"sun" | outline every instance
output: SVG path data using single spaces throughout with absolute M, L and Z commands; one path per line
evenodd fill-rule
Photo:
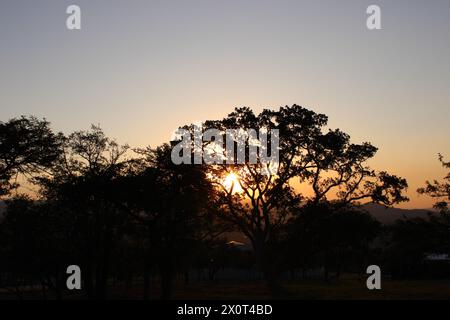
M 226 177 L 223 182 L 223 186 L 227 189 L 225 190 L 231 191 L 231 193 L 239 193 L 243 191 L 239 183 L 239 180 L 236 174 L 232 172 L 230 172 Z

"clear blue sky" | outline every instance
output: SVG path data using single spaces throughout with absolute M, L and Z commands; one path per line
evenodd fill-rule
M 98 0 L 46 1 L 0 0 L 0 120 L 24 114 L 32 114 L 50 119 L 55 129 L 67 132 L 88 128 L 91 123 L 100 124 L 109 135 L 134 145 L 154 145 L 167 141 L 175 128 L 192 121 L 223 117 L 236 106 L 249 106 L 257 110 L 296 103 L 326 114 L 330 117 L 330 125 L 348 132 L 357 142 L 370 141 L 381 149 L 372 164 L 376 169 L 385 169 L 406 177 L 411 185 L 410 196 L 414 198 L 408 206 L 429 206 L 429 199 L 415 197 L 415 189 L 426 180 L 444 176 L 435 155 L 440 151 L 450 159 L 450 0 L 421 1 L 411 0 L 370 1 L 360 0 L 315 0 L 308 1 L 266 0 L 188 0 L 178 1 Z M 71 4 L 80 5 L 82 12 L 82 31 L 70 31 L 65 28 L 66 7 Z M 370 31 L 366 29 L 366 9 L 369 4 L 378 4 L 382 10 L 382 30 Z

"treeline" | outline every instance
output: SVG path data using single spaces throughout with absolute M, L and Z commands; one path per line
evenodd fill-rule
M 43 146 L 32 141 L 22 150 L 16 151 L 11 146 L 10 161 L 5 161 L 4 171 L 10 168 L 10 175 L 21 173 L 30 175 L 30 181 L 40 187 L 40 198 L 36 200 L 22 195 L 6 201 L 7 207 L 0 228 L 2 280 L 19 293 L 25 284 L 40 284 L 44 290 L 53 289 L 60 297 L 66 285 L 65 267 L 72 264 L 80 265 L 83 276 L 83 286 L 88 298 L 105 298 L 108 283 L 113 276 L 120 279 L 140 274 L 148 284 L 150 271 L 156 270 L 161 280 L 162 298 L 170 297 L 174 275 L 198 260 L 195 256 L 216 245 L 222 227 L 216 223 L 211 188 L 204 171 L 198 166 L 176 166 L 171 163 L 169 145 L 164 145 L 155 149 L 135 150 L 139 157 L 129 157 L 129 146 L 120 146 L 105 136 L 100 128 L 93 126 L 90 131 L 75 132 L 68 136 L 52 134 L 46 123 L 33 119 L 22 118 L 1 125 L 18 127 L 7 131 L 8 137 L 16 133 L 17 145 L 28 144 L 28 135 L 21 135 L 25 129 L 47 139 L 46 146 L 53 150 L 43 150 Z M 13 184 L 5 185 L 5 190 Z
M 328 117 L 295 105 L 277 111 L 267 110 L 256 116 L 249 108 L 239 108 L 222 120 L 205 122 L 206 127 L 223 128 L 276 128 L 280 130 L 280 155 L 277 174 L 269 176 L 261 173 L 261 164 L 211 165 L 172 164 L 170 143 L 154 148 L 134 149 L 108 138 L 99 127 L 66 135 L 52 131 L 48 122 L 31 117 L 23 117 L 0 123 L 0 189 L 7 205 L 0 222 L 0 287 L 12 291 L 20 298 L 29 287 L 40 288 L 43 297 L 51 295 L 61 298 L 66 294 L 66 267 L 75 264 L 82 269 L 83 294 L 92 299 L 106 299 L 116 283 L 130 283 L 137 278 L 142 286 L 142 298 L 172 298 L 180 276 L 186 282 L 195 281 L 190 276 L 193 270 L 207 270 L 209 280 L 214 280 L 219 269 L 230 268 L 259 271 L 274 296 L 283 292 L 280 279 L 287 274 L 297 278 L 310 269 L 322 269 L 324 280 L 333 281 L 345 272 L 363 273 L 369 264 L 379 264 L 387 274 L 397 277 L 416 277 L 422 274 L 426 253 L 449 252 L 449 218 L 445 200 L 437 204 L 442 213 L 427 220 L 419 219 L 400 222 L 391 227 L 382 226 L 369 215 L 360 210 L 359 203 L 364 200 L 390 205 L 407 200 L 403 193 L 407 186 L 406 180 L 386 172 L 376 172 L 365 165 L 377 150 L 369 143 L 353 144 L 348 135 L 339 130 L 324 130 Z M 227 243 L 227 233 L 238 231 L 248 239 L 253 250 L 243 251 Z M 17 193 L 17 176 L 24 177 L 39 190 L 35 198 Z M 448 197 L 448 183 L 429 183 L 419 192 Z M 289 184 L 294 179 L 309 185 L 314 195 L 306 198 Z M 236 192 L 223 181 L 231 172 L 237 175 L 241 192 Z M 154 296 L 151 279 L 158 279 L 158 297 Z

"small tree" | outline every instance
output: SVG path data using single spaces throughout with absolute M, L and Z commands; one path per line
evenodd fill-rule
M 449 210 L 448 204 L 450 200 L 450 171 L 444 178 L 443 183 L 436 180 L 432 182 L 426 180 L 426 186 L 421 188 L 417 190 L 419 194 L 425 194 L 437 199 L 440 199 L 433 206 L 438 209 L 442 212 L 448 212 Z M 444 168 L 450 169 L 450 162 L 444 162 L 443 157 L 440 153 L 439 155 L 439 160 Z
M 435 180 L 432 182 L 426 180 L 426 186 L 418 189 L 419 194 L 426 194 L 438 200 L 433 206 L 440 211 L 440 215 L 430 215 L 430 223 L 433 227 L 433 239 L 436 239 L 434 246 L 430 249 L 436 251 L 450 253 L 450 210 L 449 206 L 450 198 L 450 171 L 444 178 L 442 182 Z M 444 168 L 450 169 L 450 162 L 445 162 L 442 155 L 439 153 L 439 160 Z

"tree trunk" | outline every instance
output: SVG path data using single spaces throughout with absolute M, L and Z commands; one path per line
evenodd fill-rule
M 272 296 L 272 297 L 277 298 L 284 296 L 284 292 L 279 282 L 278 276 L 268 253 L 267 247 L 267 243 L 260 237 L 254 237 L 256 238 L 252 241 L 252 245 L 255 253 L 257 263 L 266 283 L 267 288 Z
M 188 285 L 190 283 L 190 279 L 189 268 L 186 268 L 184 271 L 184 275 L 185 285 Z
M 146 262 L 144 270 L 144 300 L 149 300 L 150 298 L 150 269 Z
M 173 273 L 171 269 L 172 268 L 167 266 L 160 271 L 161 281 L 161 299 L 164 300 L 170 300 L 172 297 L 173 277 Z

